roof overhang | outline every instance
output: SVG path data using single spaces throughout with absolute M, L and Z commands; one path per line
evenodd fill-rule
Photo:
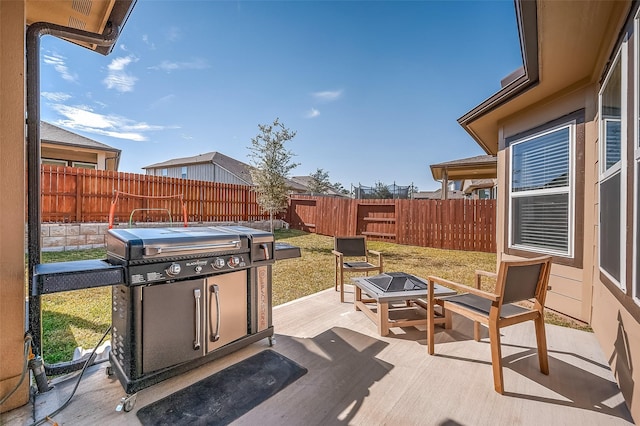
M 42 0 L 25 0 L 26 17 L 28 25 L 39 22 L 44 22 L 81 30 L 102 35 L 109 26 L 122 28 L 126 22 L 137 0 L 66 0 L 62 1 Z M 72 42 L 105 55 L 110 53 L 116 43 L 108 46 L 100 46 L 78 41 L 68 40 Z
M 549 97 L 599 81 L 602 68 L 606 63 L 615 41 L 609 34 L 618 34 L 619 29 L 629 10 L 632 2 L 622 1 L 598 1 L 570 2 L 547 0 L 515 0 L 516 16 L 523 58 L 523 71 L 521 75 L 513 79 L 495 94 L 458 119 L 459 123 L 488 154 L 496 155 L 498 151 L 499 122 L 527 108 L 545 101 Z
M 446 175 L 447 180 L 484 179 L 492 179 L 497 177 L 497 157 L 487 159 L 484 158 L 478 161 L 466 160 L 430 165 L 431 172 L 434 180 L 439 181 L 443 179 Z

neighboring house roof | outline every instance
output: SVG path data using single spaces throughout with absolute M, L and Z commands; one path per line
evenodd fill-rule
M 447 180 L 481 179 L 497 177 L 497 157 L 490 155 L 481 155 L 478 156 L 455 160 L 438 164 L 434 164 L 430 166 L 433 178 L 437 181 L 442 180 L 445 176 L 445 171 Z
M 473 179 L 471 180 L 465 180 L 463 190 L 464 194 L 471 194 L 474 190 L 481 189 L 486 189 L 493 188 L 497 183 L 497 179 Z
M 143 169 L 156 169 L 183 166 L 195 164 L 210 163 L 215 164 L 231 173 L 248 184 L 253 186 L 253 181 L 250 174 L 251 166 L 247 164 L 235 159 L 215 151 L 188 157 L 177 158 L 143 167 Z
M 204 164 L 209 163 L 214 164 L 226 170 L 249 185 L 253 185 L 253 181 L 250 172 L 253 167 L 250 165 L 218 152 L 214 151 L 194 156 L 177 158 L 141 167 L 144 169 L 160 169 L 173 167 L 186 166 L 196 164 Z M 309 190 L 291 179 L 287 179 L 287 186 L 291 189 L 297 192 L 303 192 Z
M 313 178 L 310 176 L 294 176 L 290 179 L 296 183 L 301 190 L 308 192 L 310 192 L 310 185 Z M 333 188 L 329 188 L 325 194 L 325 195 L 338 196 L 345 196 L 341 192 L 337 191 Z
M 523 69 L 514 73 L 503 80 L 503 87 L 495 94 L 458 119 L 459 123 L 488 154 L 495 154 L 499 151 L 498 140 L 499 136 L 498 123 L 525 107 L 541 103 L 548 97 L 557 93 L 558 89 L 594 83 L 599 77 L 598 70 L 606 63 L 607 57 L 602 55 L 602 43 L 613 22 L 618 22 L 626 16 L 632 2 L 601 1 L 581 2 L 515 0 L 516 15 L 523 59 Z M 571 52 L 571 66 L 567 66 L 567 52 Z M 544 45 L 539 39 L 539 34 L 544 34 Z
M 41 121 L 40 128 L 40 138 L 42 143 L 47 143 L 66 146 L 86 148 L 96 150 L 121 153 L 121 150 L 91 139 L 82 136 L 51 124 L 43 121 Z
M 434 191 L 419 191 L 413 194 L 413 199 L 429 199 L 438 200 L 442 199 L 442 191 L 443 190 L 439 189 Z M 461 199 L 465 198 L 464 192 L 457 190 L 447 190 L 448 199 Z

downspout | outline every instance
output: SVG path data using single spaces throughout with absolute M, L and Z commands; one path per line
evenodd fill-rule
M 119 30 L 108 24 L 104 34 L 98 34 L 45 22 L 39 22 L 29 25 L 26 34 L 26 99 L 27 115 L 26 119 L 27 131 L 26 147 L 27 151 L 27 214 L 28 232 L 27 236 L 28 250 L 28 275 L 30 280 L 29 307 L 28 315 L 29 319 L 28 330 L 32 337 L 32 344 L 35 355 L 42 355 L 41 324 L 41 309 L 40 298 L 33 280 L 34 272 L 41 259 L 41 175 L 40 107 L 40 37 L 44 35 L 50 35 L 70 40 L 103 46 L 111 46 L 116 42 Z

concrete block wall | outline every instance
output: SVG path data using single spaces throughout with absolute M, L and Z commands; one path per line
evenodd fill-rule
M 41 224 L 41 247 L 42 251 L 63 251 L 99 248 L 105 247 L 105 235 L 108 228 L 108 223 L 85 223 L 75 224 Z
M 106 244 L 105 238 L 108 228 L 108 223 L 69 223 L 65 224 L 41 224 L 41 251 L 63 251 L 80 250 L 96 248 L 104 248 Z M 193 223 L 188 226 L 211 226 L 240 225 L 269 231 L 270 227 L 269 221 L 260 221 L 258 222 L 227 222 L 205 223 Z M 135 227 L 167 227 L 168 223 L 145 223 L 143 224 L 136 224 Z M 277 219 L 274 223 L 274 228 L 279 229 L 287 226 L 285 223 Z M 129 228 L 128 223 L 114 226 L 117 228 Z

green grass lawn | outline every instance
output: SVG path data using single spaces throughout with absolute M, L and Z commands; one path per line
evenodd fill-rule
M 111 287 L 103 287 L 42 296 L 43 354 L 46 363 L 53 363 L 70 360 L 76 347 L 93 348 L 97 343 L 111 323 Z M 276 262 L 273 269 L 273 304 L 278 305 L 334 286 L 334 273 L 333 238 L 294 230 L 276 231 L 276 239 L 301 248 L 302 257 Z M 418 247 L 370 241 L 367 248 L 383 252 L 385 272 L 401 271 L 424 277 L 434 275 L 472 285 L 476 268 L 495 272 L 497 255 L 488 253 L 455 251 Z M 45 252 L 42 256 L 42 263 L 106 258 L 106 251 L 101 249 L 68 252 Z M 582 325 L 548 312 L 546 322 L 590 330 Z M 340 302 L 336 293 L 336 303 Z

